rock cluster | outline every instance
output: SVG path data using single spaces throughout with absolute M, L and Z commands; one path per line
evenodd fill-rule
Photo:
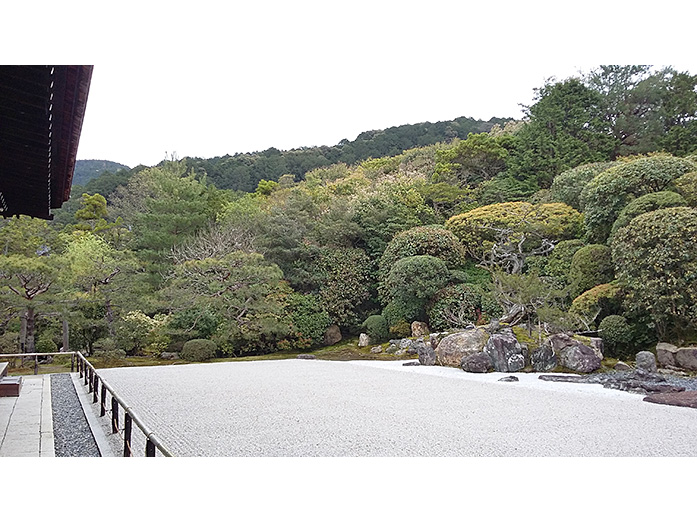
M 656 349 L 656 353 L 659 363 L 666 368 L 680 368 L 692 371 L 697 370 L 697 346 L 680 347 L 666 343 L 658 343 Z
M 667 378 L 656 372 L 651 372 L 641 369 L 637 369 L 631 372 L 619 372 L 589 375 L 570 375 L 552 374 L 539 376 L 540 380 L 558 382 L 589 383 L 603 384 L 603 387 L 613 389 L 642 394 L 661 393 L 672 393 L 685 391 L 684 387 L 669 384 Z

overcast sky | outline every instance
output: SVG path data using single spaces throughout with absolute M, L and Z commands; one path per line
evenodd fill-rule
M 586 1 L 577 11 L 559 11 L 558 2 L 502 0 L 486 4 L 432 0 L 416 3 L 377 0 L 352 2 L 300 1 L 211 2 L 202 0 L 185 4 L 123 0 L 111 10 L 96 10 L 94 2 L 68 1 L 62 14 L 37 21 L 35 2 L 12 8 L 9 18 L 20 21 L 33 14 L 32 34 L 47 34 L 59 27 L 64 31 L 60 39 L 46 38 L 46 44 L 31 50 L 28 60 L 95 64 L 77 159 L 105 159 L 129 165 L 155 165 L 167 155 L 208 157 L 267 149 L 336 144 L 343 138 L 352 140 L 362 131 L 412 123 L 449 120 L 462 115 L 482 119 L 521 116 L 520 104 L 531 104 L 535 87 L 541 87 L 547 78 L 563 79 L 603 63 L 662 63 L 697 74 L 697 61 L 690 29 L 681 29 L 675 14 L 680 5 L 681 19 L 690 19 L 682 2 L 662 1 L 660 13 L 648 12 L 641 1 L 629 2 Z M 3 49 L 37 46 L 20 22 L 2 35 Z

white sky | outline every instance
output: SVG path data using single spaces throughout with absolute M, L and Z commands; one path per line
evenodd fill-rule
M 98 2 L 76 1 L 61 2 L 62 15 L 38 16 L 55 2 L 27 2 L 2 18 L 18 21 L 0 36 L 3 52 L 17 48 L 17 55 L 3 53 L 3 63 L 89 63 L 95 65 L 77 159 L 106 159 L 132 166 L 156 164 L 168 155 L 208 157 L 278 148 L 337 144 L 343 137 L 352 140 L 362 131 L 425 121 L 435 122 L 465 116 L 487 120 L 492 117 L 521 117 L 520 104 L 530 104 L 535 89 L 551 76 L 560 80 L 603 63 L 661 63 L 697 74 L 697 56 L 690 28 L 679 21 L 692 19 L 681 1 L 663 0 L 657 13 L 654 3 L 587 0 L 580 9 L 559 11 L 559 2 L 534 1 L 456 2 L 437 0 L 416 3 L 377 0 L 344 2 L 317 1 L 191 2 L 153 2 L 124 0 L 104 8 Z M 63 40 L 48 38 L 37 46 L 33 37 L 57 29 L 66 30 Z

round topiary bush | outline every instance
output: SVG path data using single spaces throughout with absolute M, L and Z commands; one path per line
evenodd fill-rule
M 217 349 L 216 345 L 213 341 L 204 339 L 193 339 L 195 340 L 190 340 L 185 343 L 180 353 L 180 357 L 188 361 L 206 361 L 215 357 Z
M 663 208 L 687 206 L 686 200 L 679 193 L 668 191 L 661 191 L 644 195 L 630 202 L 620 213 L 612 228 L 611 239 L 617 230 L 628 225 L 633 218 L 642 214 Z
M 57 352 L 58 348 L 57 344 L 48 336 L 40 336 L 36 342 L 35 345 L 36 352 L 46 353 Z
M 362 327 L 368 335 L 372 342 L 378 343 L 388 339 L 390 333 L 389 330 L 389 326 L 386 318 L 382 315 L 371 315 L 363 322 Z
M 599 285 L 611 282 L 614 277 L 614 268 L 612 260 L 612 252 L 610 248 L 604 245 L 596 244 L 581 247 L 573 256 L 569 272 L 570 289 L 574 297 L 575 297 L 588 290 Z
M 599 332 L 604 344 L 607 356 L 626 357 L 630 355 L 630 347 L 632 346 L 633 330 L 631 326 L 623 316 L 615 315 L 608 315 L 600 323 L 599 328 Z

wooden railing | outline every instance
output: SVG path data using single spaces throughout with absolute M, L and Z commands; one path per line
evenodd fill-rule
M 104 417 L 109 412 L 111 416 L 111 426 L 112 434 L 118 434 L 123 441 L 123 457 L 129 457 L 133 455 L 132 442 L 132 431 L 133 423 L 142 432 L 146 440 L 144 453 L 145 457 L 155 457 L 158 450 L 162 456 L 171 457 L 172 455 L 168 448 L 160 441 L 156 435 L 138 416 L 134 411 L 98 373 L 91 363 L 79 352 L 57 352 L 53 353 L 36 353 L 0 354 L 0 358 L 34 358 L 34 374 L 38 374 L 38 358 L 45 356 L 71 356 L 71 373 L 75 371 L 76 366 L 80 379 L 84 379 L 84 385 L 88 387 L 88 391 L 92 396 L 92 403 L 100 402 L 100 417 Z M 107 408 L 107 393 L 110 393 L 110 408 Z M 120 423 L 120 411 L 123 411 L 123 429 Z

